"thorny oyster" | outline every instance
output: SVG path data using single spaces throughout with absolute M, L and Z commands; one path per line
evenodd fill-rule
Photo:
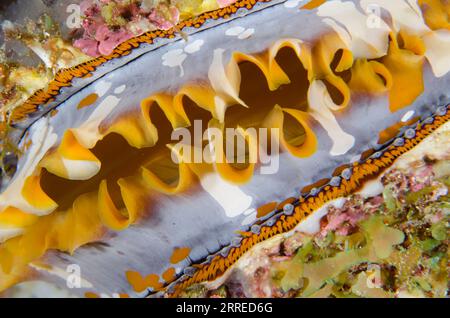
M 272 1 L 241 0 L 228 2 L 204 1 L 181 2 L 175 1 L 83 1 L 83 22 L 73 46 L 44 38 L 39 45 L 27 38 L 27 45 L 42 56 L 45 45 L 52 45 L 72 57 L 61 66 L 58 59 L 47 59 L 47 78 L 36 84 L 16 99 L 4 99 L 3 154 L 18 155 L 17 169 L 4 178 L 0 198 L 0 288 L 7 288 L 26 278 L 38 277 L 64 287 L 70 274 L 66 269 L 77 268 L 82 272 L 75 293 L 90 296 L 110 294 L 133 296 L 186 295 L 199 286 L 218 285 L 240 266 L 238 259 L 252 256 L 262 244 L 278 239 L 286 249 L 286 233 L 302 231 L 287 258 L 270 267 L 271 276 L 286 294 L 315 295 L 400 296 L 406 290 L 428 296 L 443 296 L 442 270 L 447 244 L 446 226 L 448 184 L 440 179 L 398 186 L 397 181 L 423 175 L 386 173 L 383 205 L 372 182 L 390 167 L 449 121 L 447 89 L 450 79 L 448 2 L 435 0 Z M 387 275 L 385 267 L 414 279 L 394 283 L 371 278 L 378 265 L 379 275 Z M 411 265 L 407 258 L 427 252 L 435 267 L 403 269 Z M 326 209 L 331 203 L 351 196 L 341 210 Z M 448 134 L 435 147 L 448 150 Z M 412 191 L 415 200 L 402 197 L 398 191 Z M 317 278 L 317 267 L 325 268 L 326 277 Z M 352 244 L 360 249 L 342 249 L 342 244 Z M 376 288 L 368 290 L 363 283 L 370 281 Z M 373 199 L 355 196 L 360 191 Z M 411 288 L 412 284 L 420 285 L 420 291 Z M 270 271 L 262 267 L 261 276 Z M 420 205 L 416 212 L 410 205 Z

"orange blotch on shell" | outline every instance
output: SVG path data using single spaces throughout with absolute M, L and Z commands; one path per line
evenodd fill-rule
M 187 247 L 183 247 L 181 248 L 175 248 L 170 259 L 170 263 L 172 264 L 176 264 L 180 262 L 184 259 L 189 256 L 191 249 Z
M 318 181 L 314 183 L 304 187 L 301 189 L 301 193 L 307 193 L 311 192 L 312 189 L 316 188 L 320 188 L 325 185 L 331 180 L 327 178 L 323 178 L 325 179 L 318 180 Z
M 278 205 L 278 202 L 272 202 L 267 204 L 266 204 L 257 208 L 257 217 L 260 218 L 270 213 L 276 209 Z
M 292 197 L 290 198 L 289 198 L 283 201 L 278 205 L 276 209 L 279 210 L 283 209 L 283 207 L 287 204 L 291 204 L 296 201 L 296 198 Z
M 318 7 L 327 1 L 325 0 L 311 0 L 311 1 L 304 5 L 301 9 L 310 10 L 314 9 Z
M 162 285 L 159 281 L 159 276 L 155 274 L 150 274 L 145 277 L 142 276 L 139 272 L 133 271 L 128 271 L 125 273 L 128 281 L 132 287 L 134 291 L 139 293 L 144 291 L 145 290 L 150 287 L 156 290 L 161 289 Z
M 95 93 L 93 93 L 87 96 L 82 100 L 80 102 L 77 108 L 80 109 L 90 106 L 95 103 L 98 100 L 99 96 Z
M 235 233 L 243 237 L 250 237 L 254 234 L 252 232 L 242 231 L 235 231 Z
M 378 144 L 383 144 L 387 142 L 391 139 L 395 137 L 399 134 L 401 128 L 405 126 L 409 126 L 413 124 L 419 120 L 421 118 L 417 117 L 416 117 L 406 122 L 400 122 L 393 125 L 380 132 L 379 135 Z
M 86 292 L 85 295 L 86 298 L 99 298 L 101 297 L 97 294 L 93 292 Z
M 162 275 L 163 280 L 167 283 L 168 283 L 172 282 L 175 278 L 176 273 L 175 268 L 171 267 L 172 268 L 167 269 Z

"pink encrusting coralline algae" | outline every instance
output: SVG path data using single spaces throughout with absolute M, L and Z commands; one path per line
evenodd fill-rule
M 180 20 L 181 13 L 179 8 L 174 1 L 155 1 L 139 0 L 133 1 L 111 0 L 85 0 L 79 5 L 83 19 L 81 27 L 82 36 L 74 41 L 74 46 L 78 48 L 84 53 L 90 56 L 96 57 L 100 55 L 107 55 L 111 54 L 115 47 L 121 43 L 133 37 L 148 31 L 159 29 L 166 30 L 173 28 Z M 238 0 L 217 0 L 217 8 L 223 8 L 237 1 Z M 201 7 L 202 1 L 198 1 L 197 6 Z

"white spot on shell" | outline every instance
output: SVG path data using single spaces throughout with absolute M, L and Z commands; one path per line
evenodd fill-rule
M 238 37 L 238 39 L 243 40 L 248 38 L 254 34 L 255 33 L 255 29 L 254 28 L 244 29 L 246 28 L 239 26 L 235 26 L 237 27 L 233 27 L 227 30 L 225 33 L 227 36 Z
M 228 36 L 237 36 L 244 32 L 245 30 L 245 28 L 238 26 L 230 28 L 224 33 Z
M 204 40 L 197 40 L 189 44 L 185 47 L 184 51 L 189 54 L 192 54 L 196 52 L 200 51 L 200 50 L 204 43 Z
M 104 81 L 100 81 L 95 87 L 95 93 L 100 97 L 104 96 L 108 91 L 111 88 L 112 84 L 111 82 Z
M 182 49 L 177 49 L 169 51 L 162 56 L 163 63 L 162 64 L 169 67 L 179 67 L 180 69 L 180 77 L 184 77 L 184 72 L 183 63 L 187 57 L 187 54 L 184 53 Z
M 303 2 L 303 0 L 289 0 L 285 2 L 284 5 L 287 8 L 296 8 L 299 4 Z
M 256 29 L 251 28 L 249 29 L 248 29 L 241 33 L 238 37 L 241 41 L 242 40 L 246 39 L 250 37 L 254 34 L 255 30 Z
M 406 122 L 407 122 L 412 118 L 415 113 L 413 110 L 408 111 L 402 118 L 401 121 L 405 123 Z
M 118 87 L 114 90 L 115 95 L 116 94 L 120 94 L 124 92 L 126 88 L 126 85 L 122 85 Z

